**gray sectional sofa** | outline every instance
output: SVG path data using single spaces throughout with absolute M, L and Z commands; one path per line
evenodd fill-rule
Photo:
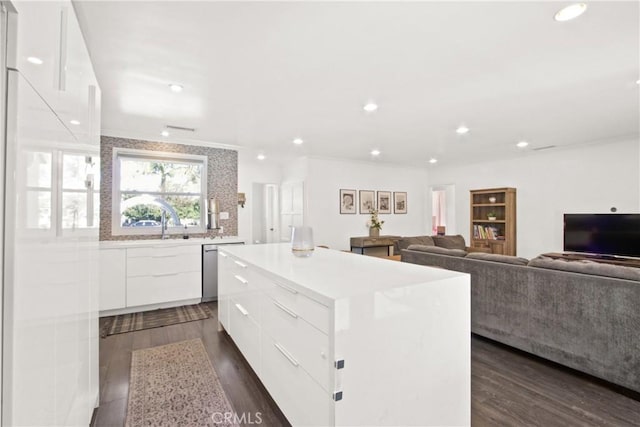
M 402 261 L 464 272 L 471 275 L 471 306 L 472 332 L 628 388 L 640 393 L 640 268 L 617 266 L 586 261 L 569 261 L 540 257 L 529 261 L 522 258 L 482 253 L 443 252 L 428 245 L 410 245 L 400 253 Z

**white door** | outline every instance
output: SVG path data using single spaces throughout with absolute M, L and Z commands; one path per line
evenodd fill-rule
M 279 241 L 278 236 L 279 230 L 278 199 L 279 189 L 277 185 L 273 184 L 265 184 L 264 189 L 264 211 L 265 219 L 264 224 L 265 228 L 264 233 L 265 239 L 267 243 L 274 243 Z

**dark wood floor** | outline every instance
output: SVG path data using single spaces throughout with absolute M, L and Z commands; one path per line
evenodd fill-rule
M 472 337 L 472 422 L 474 426 L 640 426 L 640 401 L 624 395 L 599 381 L 481 338 Z M 111 336 L 100 340 L 100 405 L 94 417 L 95 426 L 123 426 L 126 414 L 131 354 L 133 350 L 166 344 L 192 338 L 201 338 L 228 397 L 238 413 L 254 414 L 260 411 L 263 426 L 287 426 L 286 420 L 241 355 L 226 333 L 218 333 L 216 317 L 205 320 Z M 216 313 L 216 306 L 213 302 L 209 307 Z

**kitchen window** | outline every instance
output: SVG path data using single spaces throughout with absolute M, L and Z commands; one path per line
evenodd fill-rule
M 115 148 L 113 156 L 114 167 L 113 188 L 112 235 L 146 235 L 161 234 L 161 222 L 165 219 L 168 232 L 181 232 L 186 227 L 191 232 L 205 233 L 206 221 L 205 203 L 206 199 L 207 156 Z

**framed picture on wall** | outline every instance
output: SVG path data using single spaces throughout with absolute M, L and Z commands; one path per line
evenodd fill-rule
M 407 193 L 405 192 L 394 192 L 394 213 L 397 214 L 406 214 L 407 212 Z
M 360 214 L 369 214 L 371 210 L 375 209 L 376 205 L 375 195 L 375 191 L 363 190 L 359 190 L 360 210 Z
M 377 207 L 380 214 L 391 214 L 391 192 L 387 191 L 377 191 Z
M 352 190 L 340 189 L 340 214 L 356 214 L 356 190 Z

